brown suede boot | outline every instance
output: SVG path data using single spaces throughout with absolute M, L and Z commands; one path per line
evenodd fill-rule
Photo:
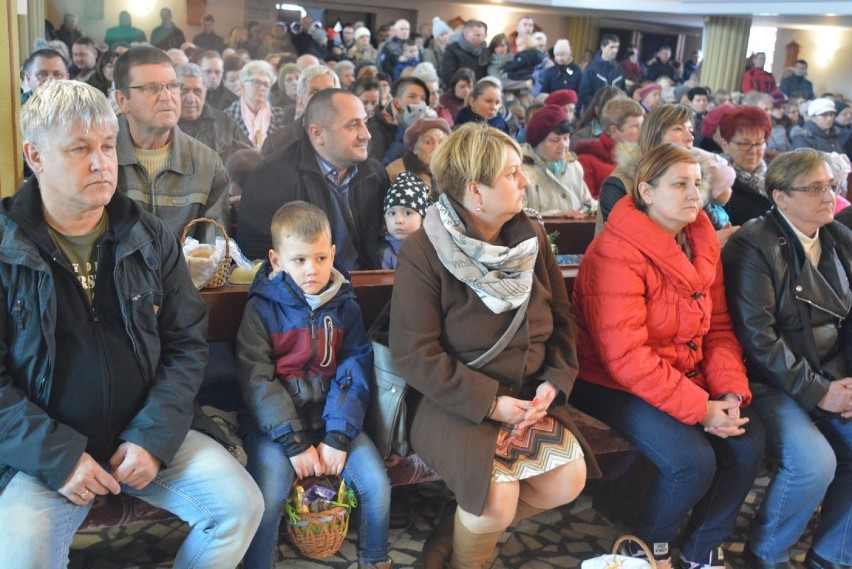
M 454 520 L 456 509 L 456 502 L 453 500 L 446 504 L 444 509 L 441 514 L 439 522 L 435 529 L 425 541 L 423 546 L 422 553 L 423 569 L 445 569 L 451 557 L 454 528 Z
M 503 532 L 499 531 L 494 533 L 480 534 L 475 534 L 469 531 L 461 522 L 456 512 L 453 537 L 452 552 L 450 563 L 450 569 L 481 569 L 492 557 L 499 538 Z
M 509 527 L 514 527 L 519 522 L 524 519 L 526 519 L 547 511 L 543 509 L 537 508 L 520 499 L 518 501 L 515 517 Z

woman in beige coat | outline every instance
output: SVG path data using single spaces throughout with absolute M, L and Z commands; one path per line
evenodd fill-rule
M 414 415 L 410 438 L 414 450 L 441 475 L 458 500 L 452 532 L 446 523 L 424 545 L 424 567 L 442 567 L 452 547 L 451 568 L 478 568 L 491 558 L 499 535 L 514 522 L 572 501 L 584 487 L 587 470 L 581 438 L 564 405 L 576 376 L 576 328 L 564 281 L 542 227 L 521 211 L 527 180 L 521 169 L 521 150 L 511 138 L 498 130 L 474 123 L 458 128 L 434 154 L 431 167 L 442 196 L 428 209 L 421 229 L 404 240 L 397 265 L 391 316 L 391 351 L 407 382 L 424 395 Z M 467 365 L 492 347 L 509 327 L 519 309 L 526 314 L 505 348 L 477 371 Z M 589 452 L 589 470 L 599 472 Z

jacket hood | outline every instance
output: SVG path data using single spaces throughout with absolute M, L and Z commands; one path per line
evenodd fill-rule
M 273 273 L 271 263 L 267 260 L 258 271 L 249 291 L 249 299 L 256 296 L 273 302 L 300 309 L 311 306 L 304 293 L 287 273 L 279 273 L 270 278 Z M 331 298 L 326 299 L 322 306 L 333 306 L 346 299 L 355 297 L 351 284 L 337 269 L 332 269 L 332 286 L 327 287 L 326 291 L 332 291 Z
M 621 179 L 628 194 L 632 191 L 634 175 L 642 154 L 637 144 L 631 143 L 620 143 L 615 146 L 614 153 L 616 162 L 616 166 L 612 174 Z
M 688 295 L 709 288 L 716 276 L 716 268 L 720 252 L 720 246 L 711 222 L 703 210 L 699 210 L 697 219 L 683 228 L 693 252 L 692 261 L 684 254 L 676 240 L 667 234 L 653 221 L 636 207 L 631 198 L 627 197 L 619 200 L 610 213 L 603 231 L 610 232 L 638 249 L 655 264 L 663 268 L 667 279 L 677 288 Z
M 52 254 L 56 247 L 49 235 L 43 213 L 40 189 L 37 178 L 32 176 L 15 195 L 4 199 L 0 203 L 0 216 L 4 216 L 13 223 L 42 251 Z M 106 237 L 116 240 L 121 240 L 138 220 L 142 212 L 137 203 L 116 191 L 105 209 L 109 219 L 109 228 Z M 3 236 L 0 245 L 4 256 L 12 254 L 6 245 L 7 227 L 6 227 L 0 226 Z M 21 247 L 19 243 L 14 248 L 20 251 Z
M 603 132 L 598 138 L 592 139 L 587 139 L 579 140 L 574 147 L 577 154 L 590 154 L 607 163 L 611 163 L 614 159 L 613 152 L 617 143 Z

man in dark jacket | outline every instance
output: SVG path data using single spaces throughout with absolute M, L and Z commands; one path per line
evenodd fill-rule
M 296 200 L 302 200 L 316 205 L 328 215 L 332 230 L 332 239 L 336 248 L 335 263 L 346 271 L 377 268 L 380 232 L 383 222 L 382 206 L 385 193 L 390 184 L 386 170 L 376 161 L 368 158 L 367 146 L 371 136 L 366 125 L 367 117 L 360 99 L 350 92 L 336 88 L 323 90 L 314 95 L 307 107 L 304 118 L 304 128 L 300 136 L 262 161 L 252 173 L 243 189 L 238 226 L 238 241 L 243 253 L 250 258 L 266 258 L 271 245 L 270 229 L 272 217 L 281 205 Z
M 219 53 L 212 50 L 202 52 L 198 64 L 204 74 L 205 82 L 207 89 L 206 102 L 216 109 L 223 110 L 231 106 L 239 97 L 228 89 L 223 82 L 225 71 L 225 64 L 223 59 Z
M 409 39 L 410 33 L 410 24 L 407 20 L 401 19 L 394 23 L 390 30 L 392 35 L 384 44 L 379 55 L 379 59 L 378 63 L 380 70 L 390 75 L 394 75 L 394 70 L 403 51 L 403 42 Z
M 605 34 L 600 40 L 600 50 L 590 64 L 584 70 L 581 82 L 579 96 L 581 109 L 587 108 L 597 91 L 606 86 L 615 86 L 625 91 L 624 69 L 615 61 L 620 45 L 618 37 L 612 34 Z
M 58 80 L 40 88 L 22 111 L 23 151 L 35 174 L 16 195 L 0 203 L 0 381 L 0 518 L 11 521 L 0 534 L 0 567 L 65 567 L 72 535 L 87 516 L 97 495 L 126 493 L 168 510 L 190 523 L 190 532 L 176 556 L 176 564 L 211 568 L 236 567 L 247 547 L 263 512 L 262 496 L 246 471 L 215 441 L 197 430 L 203 422 L 195 418 L 193 400 L 200 386 L 207 357 L 205 304 L 194 288 L 174 233 L 117 190 L 116 144 L 118 124 L 107 98 L 93 86 Z
M 439 72 L 441 79 L 445 84 L 449 85 L 454 74 L 459 68 L 467 68 L 472 70 L 477 80 L 485 76 L 489 60 L 489 55 L 485 43 L 487 32 L 487 25 L 482 21 L 470 19 L 465 23 L 461 37 L 455 42 L 448 44 L 445 49 Z
M 670 46 L 666 45 L 660 46 L 654 59 L 649 65 L 647 71 L 647 79 L 651 81 L 655 81 L 662 76 L 666 76 L 673 80 L 678 77 L 671 58 L 672 52 Z
M 765 426 L 768 453 L 781 462 L 750 529 L 746 555 L 751 558 L 747 566 L 759 569 L 794 567 L 788 560 L 790 547 L 797 542 L 819 504 L 823 504 L 804 563 L 805 569 L 832 569 L 852 566 L 852 421 L 852 367 L 849 360 L 848 320 L 852 314 L 852 232 L 833 220 L 837 187 L 824 154 L 807 148 L 780 154 L 769 166 L 764 183 L 775 205 L 768 213 L 744 225 L 731 237 L 722 253 L 728 309 L 743 350 L 753 398 L 751 405 Z
M 810 100 L 814 99 L 813 83 L 806 78 L 808 67 L 806 60 L 797 60 L 794 64 L 791 75 L 783 79 L 780 84 L 779 90 L 790 98 L 797 94 L 803 96 L 806 100 Z
M 187 63 L 176 67 L 177 81 L 183 85 L 181 92 L 181 112 L 178 126 L 185 133 L 213 149 L 225 161 L 230 153 L 241 148 L 253 148 L 252 144 L 237 123 L 225 113 L 206 104 L 206 96 L 207 90 L 201 69 L 195 64 Z

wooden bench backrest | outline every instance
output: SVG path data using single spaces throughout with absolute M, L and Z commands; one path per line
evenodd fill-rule
M 209 320 L 207 337 L 209 342 L 226 342 L 235 340 L 247 299 L 248 285 L 226 285 L 222 288 L 202 290 L 202 296 L 208 304 Z M 356 271 L 351 274 L 353 287 L 362 312 L 365 326 L 369 327 L 379 312 L 391 298 L 394 279 L 394 271 Z M 562 271 L 568 293 L 570 297 L 577 268 L 573 266 L 565 266 Z

